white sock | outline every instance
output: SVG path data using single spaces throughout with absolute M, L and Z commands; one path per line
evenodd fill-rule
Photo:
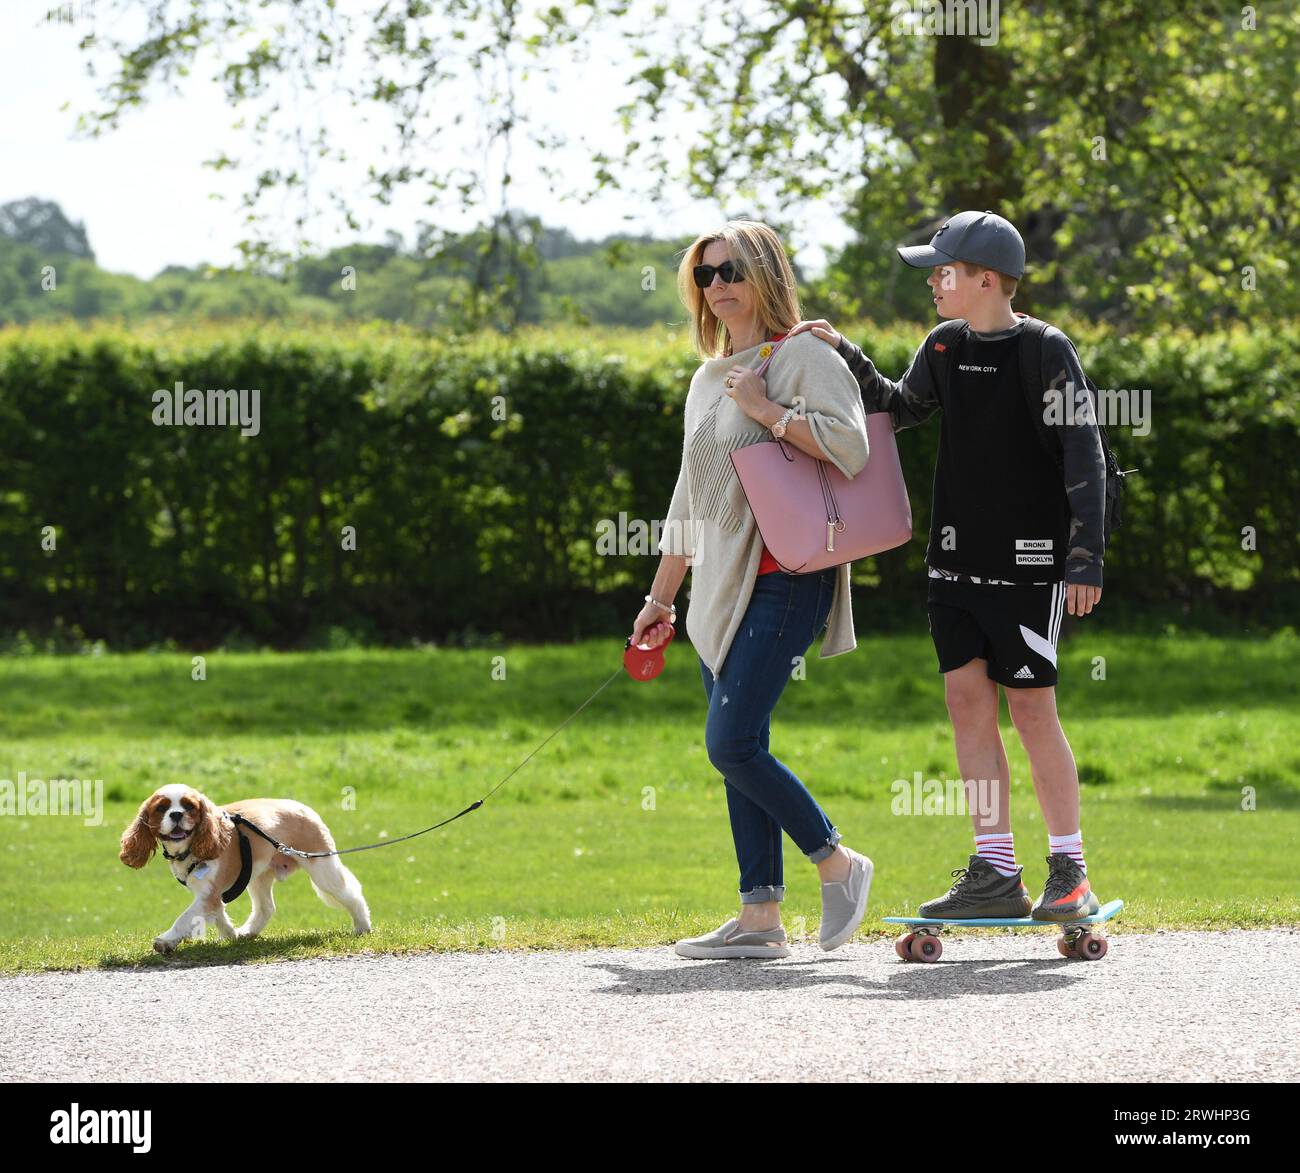
M 1059 836 L 1049 834 L 1049 854 L 1069 854 L 1086 876 L 1087 869 L 1083 853 L 1081 831 L 1077 831 L 1069 835 Z
M 1014 853 L 1014 834 L 1009 832 L 975 835 L 976 854 L 987 861 L 1003 876 L 1013 876 L 1017 870 Z

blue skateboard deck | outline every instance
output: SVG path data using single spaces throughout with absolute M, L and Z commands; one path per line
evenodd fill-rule
M 942 955 L 943 947 L 938 937 L 943 926 L 978 927 L 1056 928 L 1062 933 L 1056 945 L 1061 956 L 1071 959 L 1097 960 L 1106 955 L 1108 948 L 1104 935 L 1089 930 L 1088 926 L 1103 923 L 1115 916 L 1123 907 L 1123 900 L 1113 900 L 1103 905 L 1097 913 L 1071 921 L 1047 921 L 1030 918 L 995 918 L 945 919 L 914 917 L 884 917 L 885 922 L 908 926 L 911 930 L 895 942 L 895 951 L 902 961 L 935 962 Z
M 1075 920 L 1061 922 L 1038 920 L 1031 918 L 978 918 L 949 920 L 913 917 L 883 917 L 884 922 L 915 926 L 938 926 L 1027 927 L 1063 927 L 1067 925 L 1102 923 L 1116 915 L 1123 907 L 1123 900 L 1113 900 L 1103 905 L 1097 913 Z

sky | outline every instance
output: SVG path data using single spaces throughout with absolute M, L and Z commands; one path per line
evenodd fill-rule
M 118 128 L 97 139 L 76 135 L 76 114 L 97 108 L 96 91 L 114 58 L 102 53 L 100 80 L 89 77 L 79 39 L 113 14 L 105 0 L 0 0 L 0 96 L 7 119 L 0 178 L 0 203 L 31 196 L 56 201 L 72 221 L 83 223 L 100 266 L 148 278 L 169 264 L 237 263 L 236 242 L 246 233 L 241 199 L 260 167 L 292 164 L 273 140 L 254 158 L 252 135 L 233 126 L 246 110 L 230 106 L 213 74 L 222 64 L 215 55 L 201 56 L 178 95 L 158 84 L 148 92 L 146 105 L 125 115 Z M 344 147 L 354 162 L 316 175 L 308 201 L 315 214 L 307 230 L 315 252 L 360 239 L 380 242 L 390 228 L 412 243 L 417 219 L 460 232 L 474 223 L 449 201 L 438 210 L 425 205 L 423 192 L 411 191 L 386 208 L 364 198 L 364 176 L 392 122 L 364 116 L 342 100 L 289 88 L 285 97 L 296 125 L 326 127 L 330 144 Z M 545 155 L 567 175 L 587 177 L 591 147 L 621 156 L 624 134 L 613 111 L 630 97 L 631 64 L 619 38 L 602 32 L 586 40 L 581 65 L 520 81 L 521 103 L 539 127 L 559 128 L 586 141 Z M 608 191 L 588 202 L 551 193 L 537 166 L 541 156 L 519 141 L 512 151 L 511 203 L 584 240 L 619 231 L 664 236 L 692 235 L 752 209 L 728 207 L 726 192 L 711 200 L 691 199 L 681 184 L 669 185 L 659 203 L 635 192 Z M 806 272 L 816 275 L 825 263 L 825 248 L 840 245 L 850 236 L 836 207 L 816 204 L 799 207 L 794 220 L 807 228 L 788 241 Z M 448 94 L 448 116 L 437 143 L 469 162 L 480 156 L 481 110 L 472 81 Z M 262 209 L 280 217 L 275 242 L 289 248 L 301 197 L 274 197 Z M 691 115 L 677 110 L 661 124 L 670 141 L 683 147 L 690 142 Z M 327 197 L 333 191 L 345 193 L 364 225 L 360 234 L 348 228 Z M 374 10 L 377 0 L 338 0 L 341 8 L 357 14 Z M 241 164 L 218 172 L 201 164 L 223 152 Z M 453 126 L 452 108 L 467 117 Z

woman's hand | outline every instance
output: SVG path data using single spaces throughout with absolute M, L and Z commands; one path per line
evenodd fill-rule
M 787 337 L 792 337 L 797 334 L 811 330 L 814 335 L 833 346 L 838 347 L 841 336 L 831 325 L 827 320 L 821 319 L 809 321 L 802 321 L 795 325 L 788 333 Z
M 767 397 L 765 380 L 756 374 L 752 369 L 738 365 L 730 368 L 724 380 L 724 393 L 730 397 L 745 414 L 761 423 L 765 423 L 764 416 L 768 409 L 769 401 Z
M 665 617 L 663 610 L 647 602 L 636 618 L 632 634 L 632 644 L 638 646 L 645 645 L 651 648 L 658 647 L 668 639 L 672 626 Z

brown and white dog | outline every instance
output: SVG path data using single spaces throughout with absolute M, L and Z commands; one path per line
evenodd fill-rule
M 248 799 L 218 809 L 206 796 L 186 785 L 178 784 L 160 787 L 142 803 L 136 817 L 122 834 L 120 860 L 128 866 L 140 869 L 160 847 L 175 876 L 185 884 L 193 901 L 168 930 L 152 940 L 155 951 L 169 953 L 186 937 L 203 938 L 209 920 L 226 939 L 252 938 L 261 932 L 275 911 L 271 885 L 302 866 L 307 871 L 317 895 L 327 904 L 350 913 L 357 934 L 371 931 L 370 914 L 358 880 L 335 855 L 305 860 L 284 854 L 250 829 L 242 829 L 251 849 L 252 868 L 248 886 L 252 907 L 248 920 L 237 928 L 227 915 L 222 896 L 241 875 L 241 853 L 235 823 L 224 811 L 236 812 L 282 844 L 303 851 L 332 851 L 336 845 L 325 823 L 313 809 L 293 800 Z

